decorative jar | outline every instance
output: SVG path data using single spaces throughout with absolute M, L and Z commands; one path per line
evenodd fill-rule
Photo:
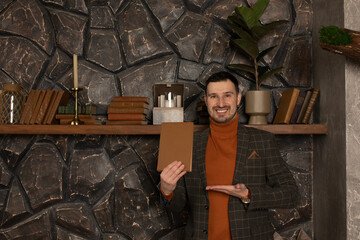
M 0 123 L 3 124 L 14 124 L 18 123 L 21 117 L 21 115 L 25 102 L 25 96 L 22 90 L 22 86 L 18 84 L 3 84 L 2 90 L 0 94 L 0 112 L 1 116 Z

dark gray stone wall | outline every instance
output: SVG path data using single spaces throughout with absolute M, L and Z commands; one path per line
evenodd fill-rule
M 83 88 L 79 99 L 81 103 L 91 103 L 97 106 L 99 117 L 105 117 L 106 109 L 114 95 L 142 95 L 152 99 L 154 83 L 183 83 L 185 87 L 185 121 L 196 121 L 195 107 L 202 97 L 204 82 L 209 75 L 218 70 L 228 70 L 236 75 L 243 93 L 254 86 L 254 82 L 247 75 L 229 70 L 227 64 L 248 61 L 229 45 L 230 32 L 226 24 L 226 17 L 232 13 L 234 8 L 248 2 L 229 0 L 206 1 L 192 0 L 165 0 L 159 1 L 137 0 L 6 0 L 0 2 L 0 83 L 20 83 L 28 93 L 30 89 L 61 89 L 67 91 L 73 86 L 72 73 L 72 54 L 79 54 L 79 86 Z M 159 136 L 105 136 L 0 135 L 0 239 L 182 239 L 183 216 L 168 216 L 159 200 L 158 184 L 159 176 L 156 170 Z M 277 19 L 285 19 L 289 22 L 269 35 L 260 45 L 264 48 L 278 43 L 277 48 L 267 56 L 263 64 L 273 67 L 284 66 L 283 71 L 265 82 L 264 88 L 272 90 L 272 112 L 267 119 L 271 122 L 283 90 L 289 87 L 307 88 L 311 86 L 312 4 L 310 0 L 271 0 L 269 7 L 261 21 L 265 23 Z M 301 192 L 301 198 L 297 208 L 271 211 L 272 223 L 284 237 L 294 238 L 301 227 L 312 236 L 312 135 L 277 136 L 282 154 L 294 176 Z M 245 123 L 248 117 L 241 111 L 241 119 Z M 151 111 L 147 117 L 151 123 Z

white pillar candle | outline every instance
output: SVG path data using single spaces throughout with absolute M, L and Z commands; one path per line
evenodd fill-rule
M 78 58 L 76 54 L 73 54 L 73 65 L 74 81 L 74 88 L 78 88 L 78 61 L 77 57 Z
M 176 107 L 182 107 L 182 100 L 180 99 L 182 99 L 181 95 L 177 95 L 176 98 Z
M 168 101 L 169 103 L 168 102 L 169 107 L 173 107 L 172 96 L 171 92 L 169 92 L 168 95 Z
M 165 107 L 165 95 L 163 94 L 161 95 L 160 96 L 160 107 Z

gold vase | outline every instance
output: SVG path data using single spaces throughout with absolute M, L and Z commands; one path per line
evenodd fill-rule
M 266 90 L 255 90 L 251 91 L 247 91 L 245 97 L 245 112 L 250 116 L 248 124 L 267 124 L 267 120 L 266 116 L 270 113 L 271 108 L 270 99 L 270 91 Z

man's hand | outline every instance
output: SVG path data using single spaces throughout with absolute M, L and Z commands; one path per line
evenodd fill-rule
M 185 171 L 184 170 L 185 166 L 179 161 L 174 161 L 164 168 L 161 174 L 160 175 L 161 183 L 160 187 L 162 192 L 167 195 L 169 195 L 175 190 L 178 180 L 187 172 Z
M 206 190 L 211 191 L 216 191 L 224 193 L 235 197 L 242 198 L 246 198 L 248 195 L 249 190 L 248 189 L 244 184 L 237 184 L 235 185 L 218 185 L 208 186 L 207 185 Z

